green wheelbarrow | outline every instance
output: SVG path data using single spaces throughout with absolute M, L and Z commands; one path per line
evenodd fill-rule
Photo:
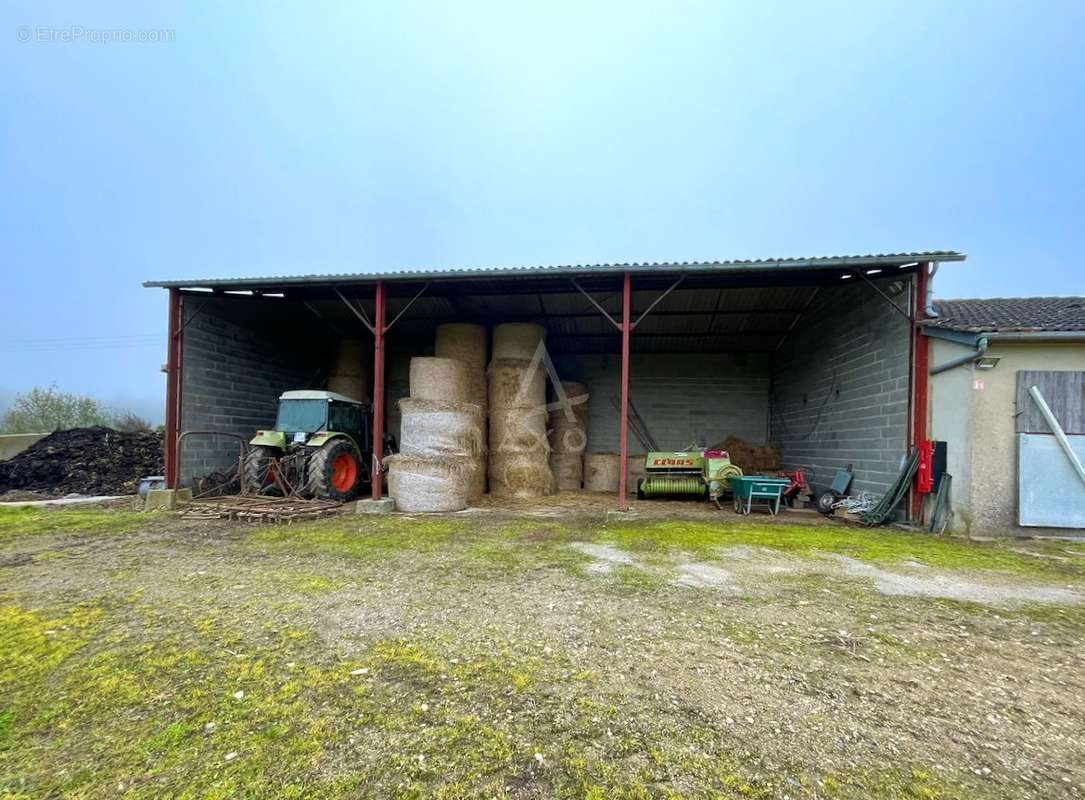
M 765 502 L 770 514 L 774 515 L 778 514 L 784 490 L 790 485 L 790 479 L 766 476 L 748 475 L 730 478 L 735 512 L 744 515 L 750 515 L 754 502 Z

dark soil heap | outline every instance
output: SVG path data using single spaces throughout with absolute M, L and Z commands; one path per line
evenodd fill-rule
M 11 459 L 0 463 L 0 494 L 13 490 L 28 490 L 60 495 L 74 493 L 92 495 L 113 495 L 134 494 L 142 477 L 162 474 L 164 461 L 163 440 L 159 434 L 151 432 L 122 433 L 103 426 L 54 432 Z

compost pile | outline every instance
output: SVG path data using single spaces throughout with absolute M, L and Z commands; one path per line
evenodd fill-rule
M 0 463 L 0 494 L 13 490 L 39 491 L 55 495 L 77 494 L 94 495 L 112 495 L 135 494 L 141 477 L 162 474 L 164 461 L 163 440 L 159 434 L 151 432 L 120 432 L 104 427 L 90 427 L 54 432 L 11 459 Z

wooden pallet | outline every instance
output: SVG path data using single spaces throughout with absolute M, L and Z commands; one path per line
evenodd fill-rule
M 229 496 L 193 500 L 181 510 L 180 516 L 187 519 L 228 519 L 256 523 L 289 523 L 317 519 L 334 513 L 342 504 L 331 501 L 257 496 Z

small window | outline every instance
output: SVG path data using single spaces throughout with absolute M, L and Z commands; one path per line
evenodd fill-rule
M 353 435 L 361 426 L 361 409 L 358 405 L 342 403 L 332 403 L 329 429 L 338 432 L 345 432 Z

